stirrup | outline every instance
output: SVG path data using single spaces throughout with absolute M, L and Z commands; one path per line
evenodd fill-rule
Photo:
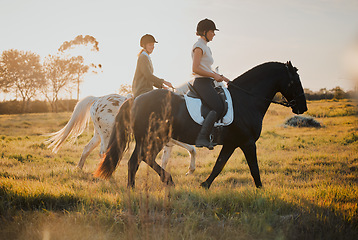
M 215 135 L 211 134 L 209 135 L 210 145 L 212 148 L 212 149 L 209 150 L 212 150 L 213 148 L 213 147 L 217 146 L 218 145 L 215 141 L 214 143 L 214 136 Z

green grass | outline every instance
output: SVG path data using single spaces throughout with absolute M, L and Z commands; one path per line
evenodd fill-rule
M 93 126 L 73 144 L 67 143 L 54 155 L 43 143 L 46 138 L 44 134 L 60 130 L 68 120 L 70 113 L 9 115 L 0 115 L 0 239 L 356 239 L 358 232 L 358 119 L 351 112 L 356 110 L 354 102 L 340 101 L 314 101 L 308 103 L 308 115 L 315 117 L 325 127 L 321 128 L 305 128 L 283 127 L 284 121 L 293 115 L 288 108 L 272 105 L 265 118 L 261 137 L 257 143 L 260 172 L 264 188 L 257 191 L 242 152 L 238 148 L 209 190 L 200 189 L 199 184 L 209 176 L 221 147 L 214 150 L 197 149 L 197 168 L 193 175 L 185 176 L 189 163 L 189 156 L 185 150 L 175 146 L 167 170 L 172 173 L 176 186 L 172 188 L 165 187 L 155 172 L 142 163 L 137 174 L 135 190 L 127 190 L 127 160 L 131 154 L 126 154 L 111 180 L 107 181 L 93 178 L 92 174 L 99 163 L 98 147 L 89 157 L 82 172 L 75 169 L 85 144 L 92 138 Z
M 319 102 L 318 100 L 316 106 L 312 107 L 312 109 L 309 109 L 308 114 L 314 117 L 320 118 L 325 117 L 334 117 L 351 116 L 358 115 L 358 109 L 356 103 L 355 103 L 351 100 L 340 100 L 342 101 L 334 100 L 320 100 Z

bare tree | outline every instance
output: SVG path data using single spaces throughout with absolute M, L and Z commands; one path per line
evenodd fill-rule
M 10 86 L 11 86 L 10 82 L 6 77 L 6 72 L 5 74 L 6 68 L 2 63 L 0 60 L 0 91 L 2 91 L 4 93 L 8 93 L 10 90 Z
M 97 64 L 91 63 L 87 65 L 84 63 L 84 59 L 81 55 L 76 57 L 72 57 L 72 66 L 71 71 L 74 76 L 74 83 L 77 87 L 77 100 L 79 100 L 80 89 L 80 85 L 84 80 L 84 76 L 89 70 L 91 67 L 93 73 L 97 73 L 97 69 L 101 69 L 102 65 L 101 64 Z M 70 41 L 66 41 L 62 44 L 58 50 L 59 52 L 63 53 L 68 50 L 81 45 L 87 46 L 88 44 L 92 45 L 91 51 L 95 51 L 97 52 L 99 51 L 98 42 L 94 37 L 89 35 L 85 35 L 84 37 L 81 35 L 77 35 L 74 39 Z
M 77 89 L 77 100 L 79 100 L 80 89 L 80 85 L 84 80 L 84 76 L 89 70 L 89 66 L 84 64 L 84 60 L 82 56 L 78 56 L 76 57 L 72 57 L 70 60 L 69 68 L 69 72 L 71 75 L 71 77 L 72 83 L 76 85 Z
M 22 51 L 11 49 L 3 52 L 0 59 L 0 85 L 4 92 L 18 93 L 21 97 L 22 101 L 22 112 L 25 112 L 27 109 L 28 103 L 31 99 L 35 97 L 37 93 L 40 88 L 44 83 L 44 79 L 42 71 L 42 67 L 40 63 L 40 56 L 36 54 L 29 51 Z
M 58 106 L 57 104 L 59 96 L 60 91 L 70 84 L 72 80 L 72 74 L 70 70 L 71 69 L 70 60 L 62 58 L 59 56 L 54 55 L 50 55 L 45 58 L 43 65 L 44 75 L 47 83 L 43 85 L 41 91 L 50 103 L 53 112 L 58 112 Z

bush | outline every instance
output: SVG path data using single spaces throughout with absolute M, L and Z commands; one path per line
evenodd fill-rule
M 306 116 L 295 116 L 286 120 L 284 124 L 285 126 L 300 127 L 312 127 L 319 128 L 323 126 L 317 121 L 314 118 Z

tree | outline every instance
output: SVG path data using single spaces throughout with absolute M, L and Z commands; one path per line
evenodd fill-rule
M 60 47 L 58 50 L 58 51 L 62 52 L 68 49 L 73 48 L 74 45 L 87 45 L 88 43 L 93 44 L 93 48 L 90 50 L 99 52 L 98 42 L 93 36 L 87 35 L 84 37 L 81 35 L 77 35 L 74 40 L 69 41 L 65 41 Z
M 41 91 L 50 103 L 53 112 L 58 112 L 58 97 L 61 90 L 62 90 L 72 82 L 71 64 L 71 60 L 62 58 L 60 56 L 50 55 L 45 58 L 43 65 L 44 74 L 46 82 L 43 86 Z
M 319 90 L 319 94 L 322 96 L 320 96 L 322 100 L 323 96 L 325 100 L 326 98 L 327 100 L 327 92 L 328 92 L 326 88 L 322 88 Z
M 42 66 L 40 63 L 40 56 L 36 54 L 29 51 L 22 51 L 11 49 L 3 52 L 0 59 L 0 85 L 4 92 L 9 92 L 20 95 L 22 100 L 22 112 L 25 112 L 27 109 L 28 103 L 31 99 L 35 97 L 37 93 L 40 88 L 44 83 L 44 78 L 42 70 Z
M 331 92 L 333 92 L 333 95 L 335 99 L 343 99 L 345 96 L 345 92 L 338 86 L 336 87 L 332 89 L 331 88 Z
M 118 93 L 119 91 L 119 94 L 123 96 L 127 96 L 127 95 L 132 93 L 132 86 L 128 84 L 121 84 Z
M 89 66 L 84 64 L 84 58 L 81 56 L 76 56 L 78 57 L 73 57 L 70 59 L 69 68 L 69 73 L 70 73 L 72 77 L 71 76 L 72 83 L 74 83 L 77 87 L 77 100 L 79 100 L 80 86 L 80 85 L 84 80 L 84 75 L 88 72 L 89 68 Z
M 84 64 L 84 59 L 81 55 L 76 57 L 72 57 L 72 67 L 71 69 L 72 73 L 75 77 L 74 82 L 77 87 L 77 100 L 79 100 L 80 86 L 80 85 L 84 80 L 84 75 L 89 71 L 90 67 L 94 69 L 101 69 L 102 68 L 101 64 L 96 64 L 92 63 L 88 65 Z M 62 44 L 58 50 L 60 53 L 64 53 L 66 51 L 75 47 L 76 46 L 83 45 L 87 46 L 89 44 L 93 45 L 91 51 L 95 51 L 97 52 L 99 51 L 98 42 L 93 36 L 87 35 L 83 37 L 82 35 L 77 35 L 74 39 L 70 41 L 66 41 Z M 96 70 L 91 71 L 97 74 Z
M 0 91 L 5 92 L 3 93 L 8 93 L 10 89 L 10 81 L 8 81 L 5 77 L 6 73 L 5 75 L 5 69 L 6 69 L 4 65 L 0 61 Z
M 312 95 L 313 93 L 313 91 L 308 88 L 304 88 L 304 93 L 307 94 Z

